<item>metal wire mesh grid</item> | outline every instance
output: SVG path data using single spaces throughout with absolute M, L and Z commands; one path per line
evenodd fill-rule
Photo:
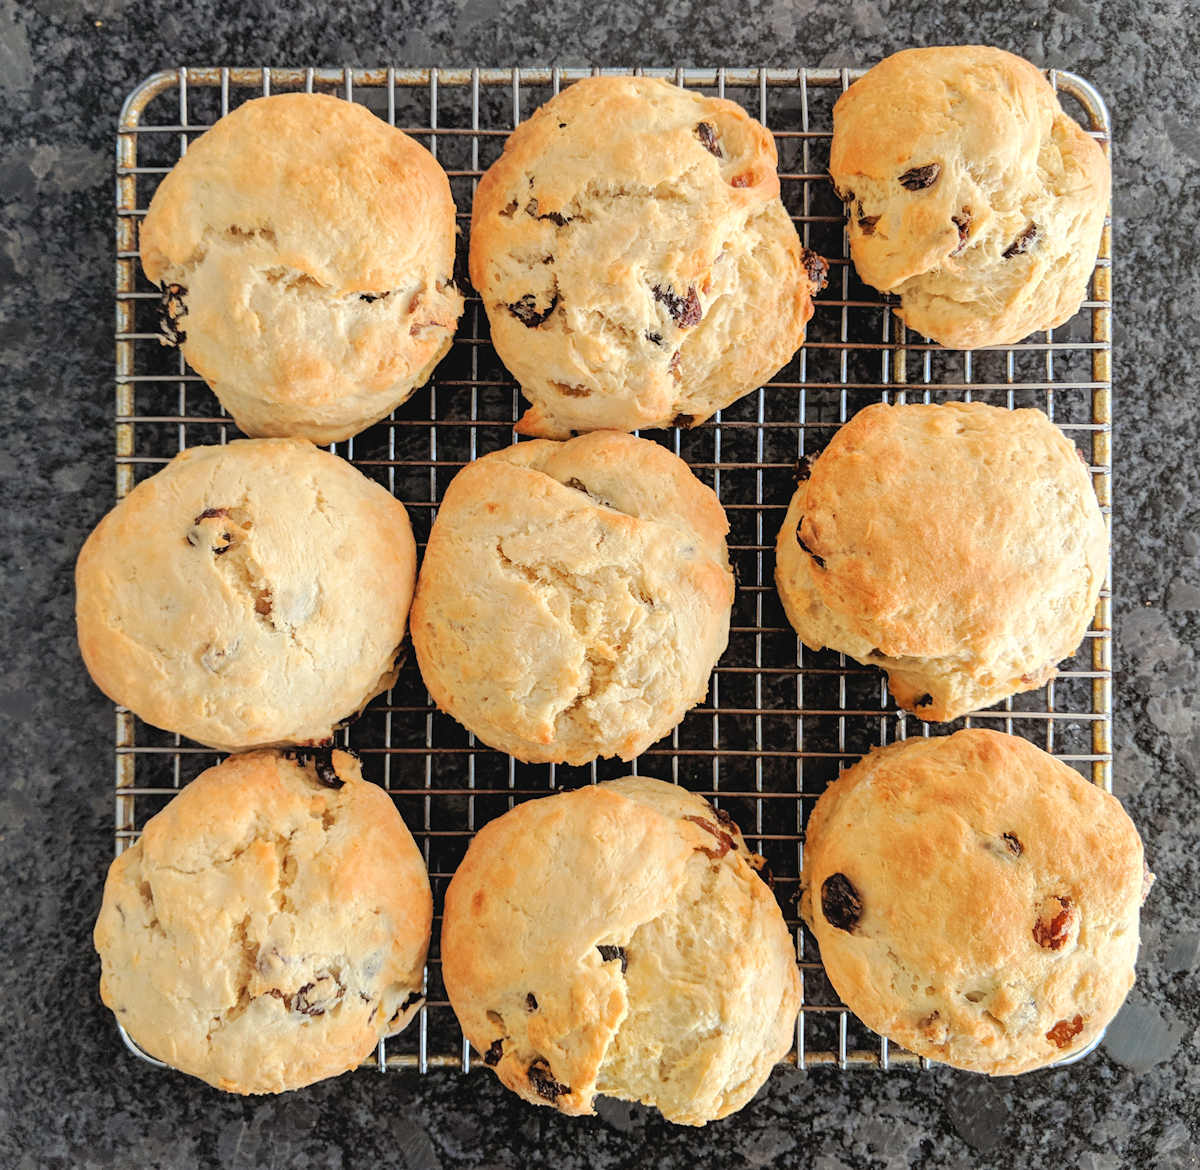
M 861 70 L 716 69 L 634 70 L 738 101 L 774 132 L 784 200 L 806 244 L 830 260 L 830 286 L 818 299 L 805 346 L 774 380 L 691 431 L 646 432 L 679 454 L 718 493 L 730 517 L 730 552 L 740 578 L 728 649 L 712 676 L 708 700 L 631 766 L 606 760 L 584 768 L 524 765 L 485 747 L 432 706 L 414 664 L 338 738 L 362 756 L 365 775 L 387 788 L 424 853 L 439 909 L 444 889 L 476 828 L 521 800 L 634 771 L 672 780 L 706 795 L 731 814 L 774 871 L 776 893 L 798 941 L 804 996 L 790 1060 L 801 1067 L 912 1064 L 919 1059 L 865 1029 L 839 1002 L 796 910 L 804 822 L 826 783 L 871 747 L 932 729 L 891 704 L 881 675 L 831 652 L 807 652 L 789 629 L 773 587 L 773 540 L 791 494 L 795 461 L 820 450 L 840 423 L 869 402 L 971 400 L 1044 409 L 1086 454 L 1106 521 L 1111 511 L 1110 389 L 1111 227 L 1106 225 L 1088 301 L 1066 327 L 1002 349 L 950 352 L 906 332 L 876 292 L 860 283 L 849 262 L 843 212 L 826 176 L 832 104 Z M 182 68 L 153 75 L 129 94 L 116 137 L 116 498 L 189 445 L 225 442 L 238 433 L 202 380 L 159 341 L 158 292 L 140 273 L 136 227 L 157 185 L 194 137 L 243 100 L 285 90 L 333 92 L 364 105 L 425 143 L 448 171 L 465 237 L 476 180 L 497 156 L 510 129 L 561 87 L 597 69 L 430 70 L 277 68 Z M 430 383 L 384 422 L 332 448 L 405 501 L 422 547 L 446 484 L 465 462 L 514 442 L 520 393 L 491 348 L 482 303 L 470 294 L 455 344 Z M 1107 581 L 1092 628 L 1075 658 L 1045 687 L 959 721 L 1024 735 L 1110 789 L 1111 661 L 1110 595 Z M 118 854 L 181 786 L 219 758 L 215 753 L 148 726 L 117 707 L 115 831 Z M 441 918 L 435 920 L 425 1007 L 404 1034 L 379 1044 L 374 1067 L 473 1067 L 473 1056 L 444 997 L 437 944 Z M 1108 151 L 1109 115 L 1095 90 L 1077 75 L 1048 74 L 1068 107 Z M 466 291 L 465 243 L 460 240 L 458 275 Z

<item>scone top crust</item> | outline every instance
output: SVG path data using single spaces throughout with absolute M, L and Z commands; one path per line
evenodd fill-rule
M 533 403 L 519 428 L 527 434 L 562 438 L 574 431 L 692 425 L 756 387 L 788 361 L 802 341 L 814 292 L 825 284 L 825 261 L 803 249 L 779 198 L 776 151 L 771 134 L 737 105 L 648 78 L 594 77 L 575 82 L 520 124 L 480 183 L 473 205 L 470 259 L 472 281 L 484 300 L 496 349 Z
M 297 435 L 323 443 L 345 438 L 387 413 L 426 377 L 449 344 L 463 302 L 452 282 L 456 235 L 455 210 L 446 173 L 424 147 L 357 104 L 325 95 L 291 93 L 252 100 L 236 108 L 196 140 L 156 190 L 140 232 L 141 259 L 147 278 L 164 287 L 179 286 L 171 310 L 188 360 L 210 383 L 248 435 Z
M 466 1035 L 507 1086 L 527 1100 L 575 1115 L 592 1113 L 596 1093 L 655 1105 L 673 1123 L 700 1125 L 745 1105 L 789 1048 L 800 995 L 794 945 L 782 915 L 735 826 L 700 797 L 661 781 L 633 777 L 522 804 L 478 832 L 448 889 L 442 940 L 443 973 L 449 997 Z
M 403 638 L 415 579 L 416 549 L 406 511 L 388 492 L 339 458 L 302 440 L 251 440 L 187 449 L 120 501 L 89 536 L 76 563 L 76 618 L 81 651 L 92 677 L 105 693 L 152 724 L 224 750 L 290 743 L 322 743 L 337 725 L 395 680 L 397 648 Z
M 897 701 L 928 720 L 948 720 L 1017 692 L 1038 687 L 1054 674 L 1055 664 L 1075 651 L 1088 628 L 1107 568 L 1108 537 L 1086 466 L 1071 443 L 1042 412 L 957 403 L 867 406 L 840 429 L 797 487 L 778 537 L 776 579 L 789 619 L 807 646 L 836 649 L 886 670 Z
M 850 209 L 848 230 L 855 267 L 867 284 L 902 296 L 898 314 L 911 326 L 944 345 L 962 348 L 1015 342 L 1037 330 L 1055 327 L 1074 314 L 1087 292 L 1108 201 L 1110 170 L 1100 146 L 1065 112 L 1044 76 L 1029 61 L 989 46 L 955 46 L 905 50 L 885 59 L 856 81 L 835 105 L 829 174 Z
M 726 646 L 734 586 L 725 543 L 728 522 L 715 494 L 692 475 L 685 462 L 655 443 L 607 430 L 560 443 L 548 440 L 525 442 L 474 461 L 457 474 L 445 494 L 426 549 L 412 615 L 412 636 L 423 679 L 437 703 L 491 746 L 532 762 L 586 763 L 600 755 L 632 758 L 669 731 L 705 695 L 711 669 Z
M 231 757 L 194 780 L 145 826 L 143 836 L 111 865 L 93 938 L 102 961 L 101 996 L 136 1042 L 151 1055 L 225 1090 L 240 1093 L 273 1093 L 302 1086 L 354 1067 L 369 1055 L 380 1037 L 401 1030 L 419 1006 L 432 914 L 430 887 L 420 852 L 386 792 L 362 779 L 357 760 L 340 751 L 310 755 L 261 751 Z
M 1063 1059 L 1089 1045 L 1113 1017 L 1134 981 L 1140 906 L 1148 876 L 1138 833 L 1117 800 L 1024 739 L 972 728 L 946 738 L 910 739 L 872 753 L 840 777 L 820 798 L 807 825 L 801 911 L 817 937 L 825 970 L 848 1007 L 871 1028 L 919 1054 L 992 1075 L 1018 1073 Z

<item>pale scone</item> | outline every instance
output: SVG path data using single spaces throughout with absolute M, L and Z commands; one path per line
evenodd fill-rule
M 489 745 L 529 762 L 585 763 L 603 755 L 631 759 L 671 730 L 705 696 L 711 671 L 726 646 L 734 587 L 725 540 L 728 523 L 716 495 L 693 476 L 684 462 L 658 444 L 609 430 L 563 442 L 530 441 L 480 458 L 458 473 L 448 487 L 430 535 L 413 604 L 412 637 L 421 674 L 435 702 Z
M 591 1114 L 596 1094 L 654 1105 L 671 1122 L 700 1126 L 745 1106 L 790 1047 L 801 994 L 793 941 L 773 894 L 756 872 L 762 861 L 748 851 L 735 824 L 700 797 L 662 781 L 632 777 L 521 804 L 479 831 L 448 888 L 440 945 L 446 991 L 465 1034 L 503 1083 L 526 1100 L 572 1115 Z
M 93 939 L 102 963 L 101 997 L 134 1041 L 148 1054 L 228 1092 L 275 1094 L 353 1069 L 372 1052 L 380 1037 L 400 1031 L 419 1007 L 432 915 L 430 886 L 420 851 L 386 792 L 363 780 L 355 757 L 342 752 L 259 752 L 237 755 L 203 773 L 146 824 L 142 837 L 111 864 Z
M 776 583 L 789 620 L 807 647 L 835 649 L 887 672 L 889 688 L 900 705 L 931 721 L 944 721 L 1040 686 L 1055 675 L 1057 663 L 1075 652 L 1091 622 L 1107 570 L 1108 534 L 1087 468 L 1070 440 L 1038 409 L 1007 410 L 982 404 L 954 402 L 940 405 L 871 405 L 844 425 L 815 460 L 801 464 L 801 477 L 777 540 Z
M 485 305 L 496 350 L 533 404 L 518 426 L 523 433 L 560 439 L 575 431 L 694 425 L 762 384 L 791 359 L 802 342 L 814 294 L 825 284 L 827 263 L 803 247 L 780 198 L 776 148 L 771 134 L 735 103 L 706 96 L 651 78 L 606 76 L 580 79 L 542 106 L 508 138 L 502 157 L 483 175 L 474 199 L 470 247 L 470 276 Z
M 255 99 L 237 107 L 196 140 L 157 188 L 140 230 L 141 263 L 148 278 L 163 289 L 164 330 L 249 436 L 299 436 L 321 444 L 347 438 L 387 415 L 426 381 L 450 344 L 463 303 L 453 282 L 456 230 L 455 209 L 447 176 L 428 150 L 360 105 L 326 95 L 293 93 Z
M 94 681 L 109 697 L 151 724 L 223 750 L 328 741 L 336 724 L 354 715 L 394 681 L 415 579 L 416 547 L 404 505 L 345 461 L 300 439 L 247 440 L 186 450 L 120 501 L 88 537 L 76 564 L 76 620 L 81 653 Z
M 1102 148 L 1065 112 L 1043 74 L 1025 59 L 989 46 L 956 46 L 908 49 L 885 59 L 852 85 L 836 104 L 829 171 L 838 193 L 849 205 L 848 233 L 855 270 L 868 285 L 900 296 L 897 314 L 908 326 L 946 346 L 963 349 L 1016 342 L 1036 331 L 1056 327 L 1074 315 L 1087 294 L 1109 201 L 1110 169 Z
M 1141 904 L 1153 878 L 1144 867 L 1142 843 L 1119 801 L 1025 739 L 972 728 L 946 738 L 910 739 L 872 753 L 840 776 L 819 799 L 806 826 L 801 911 L 818 941 L 823 968 L 847 1007 L 869 1027 L 915 1053 L 965 1069 L 997 1075 L 1025 1072 L 1066 1058 L 1092 1044 L 1112 1019 L 1133 983 Z

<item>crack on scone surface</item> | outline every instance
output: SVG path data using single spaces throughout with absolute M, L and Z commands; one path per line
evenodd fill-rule
M 572 572 L 541 559 L 531 563 L 509 557 L 502 537 L 495 542 L 495 552 L 502 568 L 518 575 L 532 585 L 551 589 L 566 603 L 564 617 L 581 643 L 584 677 L 574 694 L 555 715 L 555 725 L 581 717 L 596 729 L 596 721 L 585 705 L 608 689 L 632 635 L 642 623 L 634 619 L 617 626 L 608 620 L 608 606 L 601 607 L 599 623 L 591 620 L 585 603 L 591 594 L 610 596 L 622 586 L 637 603 L 642 616 L 663 611 L 644 582 L 644 576 L 630 566 L 610 561 L 591 573 Z M 563 484 L 586 495 L 599 507 L 620 511 L 607 502 L 599 499 L 577 479 Z M 660 646 L 668 640 L 660 639 Z
M 406 322 L 414 314 L 424 294 L 434 287 L 440 293 L 458 294 L 452 277 L 435 280 L 431 274 L 404 286 L 366 290 L 347 289 L 327 284 L 308 271 L 278 262 L 277 237 L 274 229 L 265 226 L 252 228 L 234 224 L 222 228 L 209 224 L 203 230 L 200 241 L 191 254 L 168 268 L 169 279 L 162 287 L 164 344 L 182 346 L 189 335 L 178 328 L 178 321 L 188 314 L 184 299 L 195 282 L 192 278 L 206 261 L 215 244 L 230 249 L 259 248 L 259 257 L 246 260 L 246 279 L 251 285 L 255 281 L 306 297 L 318 295 L 327 309 L 348 308 L 367 310 L 377 303 L 402 305 L 399 310 L 392 310 Z M 436 313 L 428 320 L 416 322 L 408 332 L 413 335 L 428 327 L 453 328 L 454 320 L 439 320 L 441 314 Z M 252 306 L 252 311 L 261 324 L 264 315 Z

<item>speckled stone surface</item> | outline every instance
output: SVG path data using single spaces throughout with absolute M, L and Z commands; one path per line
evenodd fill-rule
M 530 1167 L 742 1166 L 887 1167 L 1079 1166 L 1091 1170 L 1200 1166 L 1200 810 L 1196 772 L 1200 751 L 1200 470 L 1194 457 L 1200 414 L 1197 308 L 1200 304 L 1200 100 L 1194 77 L 1200 46 L 1187 3 L 1059 0 L 1002 8 L 971 0 L 953 6 L 744 0 L 735 6 L 447 1 L 337 5 L 209 0 L 171 6 L 113 0 L 0 0 L 0 286 L 3 672 L 0 676 L 0 733 L 7 749 L 0 788 L 0 936 L 5 962 L 0 987 L 0 1165 L 7 1167 Z M 291 62 L 371 64 L 552 63 L 856 65 L 910 44 L 987 41 L 1087 75 L 1110 101 L 1116 124 L 1116 399 L 1117 789 L 1142 829 L 1159 882 L 1145 910 L 1139 982 L 1101 1051 L 1078 1067 L 994 1082 L 953 1072 L 779 1072 L 743 1114 L 702 1132 L 671 1128 L 647 1110 L 606 1103 L 597 1119 L 572 1122 L 515 1101 L 488 1075 L 354 1075 L 275 1100 L 234 1099 L 127 1057 L 98 998 L 90 932 L 110 851 L 112 713 L 85 676 L 73 642 L 71 567 L 80 542 L 111 501 L 112 131 L 123 94 L 150 70 L 176 64 Z

